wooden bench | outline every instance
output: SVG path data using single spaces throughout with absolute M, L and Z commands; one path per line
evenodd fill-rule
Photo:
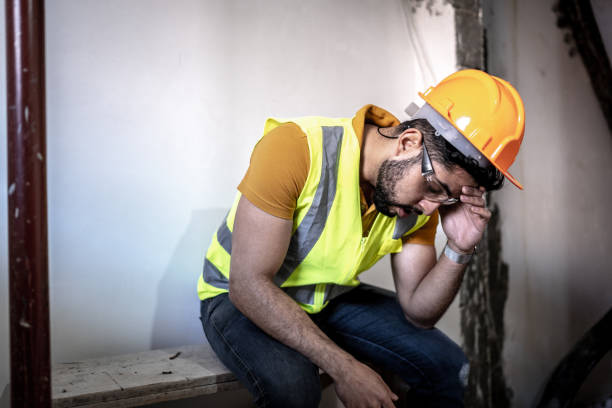
M 55 364 L 52 371 L 52 390 L 53 408 L 77 407 L 82 408 L 125 408 L 206 395 L 243 388 L 236 378 L 219 360 L 208 344 L 186 346 L 65 363 Z M 333 382 L 330 376 L 320 370 L 322 388 L 326 387 Z
M 242 387 L 233 374 L 221 363 L 208 345 L 194 345 L 158 350 L 58 364 L 54 365 L 52 372 L 52 395 L 54 408 L 76 407 L 99 408 L 115 407 L 124 408 L 205 395 L 224 391 L 237 389 Z
M 53 408 L 66 408 L 70 407 L 87 408 L 127 408 L 206 395 L 243 388 L 236 378 L 219 360 L 208 344 L 186 346 L 64 363 L 54 364 L 52 371 L 52 392 Z M 396 376 L 381 370 L 377 370 L 400 397 L 399 407 L 408 406 L 404 397 L 410 388 Z M 321 382 L 323 389 L 333 382 L 329 375 L 320 370 Z

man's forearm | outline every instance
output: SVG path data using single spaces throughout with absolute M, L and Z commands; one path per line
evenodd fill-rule
M 351 355 L 340 348 L 320 330 L 295 301 L 288 296 L 271 281 L 265 278 L 250 279 L 247 284 L 233 283 L 230 287 L 230 298 L 236 307 L 255 324 L 269 335 L 304 355 L 335 379 L 342 375 L 342 369 L 355 360 Z
M 407 318 L 414 323 L 422 327 L 433 327 L 449 307 L 456 295 L 460 287 L 465 269 L 466 265 L 458 264 L 449 259 L 443 254 L 414 288 L 407 285 L 398 285 L 397 288 L 399 301 Z

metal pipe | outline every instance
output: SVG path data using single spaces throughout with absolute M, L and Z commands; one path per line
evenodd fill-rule
M 44 0 L 6 0 L 7 98 L 8 210 L 9 258 L 11 376 L 11 404 L 12 408 L 51 407 L 49 318 L 48 261 L 46 192 L 45 87 L 44 40 Z

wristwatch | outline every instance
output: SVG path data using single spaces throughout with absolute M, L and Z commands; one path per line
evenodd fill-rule
M 443 251 L 445 256 L 454 262 L 460 264 L 467 264 L 470 260 L 472 258 L 473 252 L 469 254 L 463 254 L 458 252 L 454 250 L 448 245 L 448 240 Z

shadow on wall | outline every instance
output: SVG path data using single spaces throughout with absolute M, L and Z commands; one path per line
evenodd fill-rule
M 210 242 L 213 233 L 218 227 L 226 213 L 228 209 L 215 208 L 204 210 L 198 210 L 193 212 L 186 230 L 179 242 L 163 277 L 159 282 L 156 310 L 155 310 L 151 340 L 151 349 L 164 348 L 189 344 L 199 344 L 206 342 L 199 318 L 199 300 L 197 296 L 197 281 L 202 270 L 205 252 Z

